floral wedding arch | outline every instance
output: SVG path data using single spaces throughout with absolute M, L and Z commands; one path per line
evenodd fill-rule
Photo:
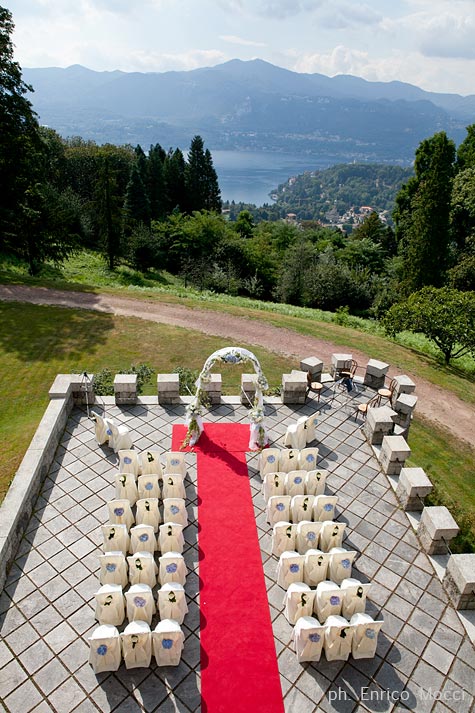
M 196 394 L 186 410 L 186 418 L 188 429 L 183 445 L 194 445 L 198 440 L 203 430 L 203 411 L 208 403 L 206 391 L 202 388 L 204 384 L 209 383 L 213 366 L 217 363 L 234 364 L 251 363 L 257 376 L 255 399 L 249 414 L 250 422 L 250 435 L 249 450 L 260 450 L 268 444 L 268 440 L 264 424 L 263 390 L 268 389 L 268 382 L 262 371 L 259 361 L 253 353 L 246 349 L 239 347 L 225 347 L 214 352 L 208 357 L 196 382 Z

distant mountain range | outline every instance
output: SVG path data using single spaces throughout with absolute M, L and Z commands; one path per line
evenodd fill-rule
M 332 78 L 319 74 L 301 74 L 277 67 L 261 60 L 244 61 L 233 60 L 215 67 L 177 72 L 154 73 L 98 72 L 76 65 L 66 68 L 23 69 L 23 77 L 35 90 L 31 98 L 41 122 L 54 128 L 63 136 L 79 136 L 99 142 L 141 144 L 144 149 L 156 141 L 166 148 L 173 146 L 188 147 L 193 135 L 200 134 L 211 149 L 277 151 L 319 157 L 319 165 L 353 161 L 373 161 L 406 164 L 413 160 L 415 149 L 422 140 L 443 129 L 458 143 L 465 137 L 465 126 L 475 122 L 475 95 L 438 94 L 401 82 L 370 82 L 353 76 L 341 75 Z

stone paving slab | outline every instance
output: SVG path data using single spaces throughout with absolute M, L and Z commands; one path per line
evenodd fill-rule
M 366 612 L 384 619 L 375 659 L 340 662 L 298 663 L 291 644 L 292 628 L 283 615 L 284 592 L 275 580 L 277 560 L 270 552 L 271 529 L 266 522 L 256 455 L 249 455 L 248 464 L 286 713 L 315 713 L 319 711 L 470 711 L 474 704 L 475 652 L 406 516 L 399 507 L 389 480 L 383 474 L 355 419 L 356 404 L 369 399 L 371 392 L 360 387 L 355 395 L 325 389 L 319 404 L 313 399 L 296 408 L 273 403 L 266 406 L 271 439 L 278 443 L 288 424 L 301 415 L 320 412 L 317 441 L 320 451 L 319 466 L 328 470 L 327 492 L 339 495 L 336 520 L 347 523 L 344 546 L 358 551 L 352 575 L 364 582 L 372 582 Z M 190 610 L 184 622 L 185 647 L 179 667 L 158 668 L 153 657 L 150 669 L 126 670 L 123 663 L 117 673 L 94 674 L 88 663 L 88 638 L 97 625 L 94 619 L 94 594 L 99 586 L 100 525 L 107 521 L 107 501 L 114 497 L 112 477 L 117 468 L 117 456 L 107 447 L 96 446 L 93 427 L 84 410 L 73 409 L 0 599 L 0 700 L 7 713 L 103 711 L 187 712 L 200 710 L 199 631 L 199 588 L 196 513 L 197 502 L 195 456 L 188 453 L 187 506 L 191 523 L 186 529 L 184 555 L 190 572 L 185 586 Z M 133 431 L 137 451 L 153 447 L 169 451 L 172 424 L 184 421 L 184 405 L 164 407 L 149 402 L 128 407 L 107 406 L 107 414 Z M 247 422 L 247 409 L 235 399 L 211 408 L 205 422 Z

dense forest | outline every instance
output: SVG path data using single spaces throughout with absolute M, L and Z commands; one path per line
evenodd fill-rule
M 122 260 L 141 271 L 166 270 L 199 288 L 329 309 L 348 308 L 351 312 L 381 317 L 391 306 L 424 287 L 449 287 L 463 292 L 475 289 L 475 125 L 470 126 L 459 148 L 443 131 L 421 142 L 416 152 L 413 171 L 387 166 L 336 166 L 328 171 L 306 174 L 278 188 L 277 215 L 253 215 L 252 210 L 222 209 L 219 186 L 211 155 L 200 136 L 193 137 L 187 157 L 178 149 L 164 149 L 157 142 L 144 151 L 141 147 L 100 145 L 79 138 L 63 139 L 51 129 L 40 126 L 26 94 L 33 89 L 23 82 L 21 69 L 13 57 L 11 13 L 0 7 L 0 251 L 26 261 L 32 274 L 38 274 L 45 262 L 59 263 L 74 252 L 86 248 L 100 252 L 112 271 Z M 329 214 L 328 195 L 336 212 L 357 200 L 374 209 L 353 224 L 351 232 L 321 223 Z M 295 218 L 283 218 L 296 199 L 305 204 Z M 392 214 L 393 225 L 379 215 L 386 210 Z

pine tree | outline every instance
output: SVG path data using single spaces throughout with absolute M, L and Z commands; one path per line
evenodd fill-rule
M 149 195 L 151 220 L 159 220 L 165 217 L 167 208 L 167 203 L 164 172 L 164 163 L 166 158 L 166 154 L 162 147 L 158 144 L 151 145 L 148 157 L 149 163 Z
M 185 173 L 185 185 L 186 191 L 187 211 L 190 213 L 204 209 L 207 201 L 207 186 L 206 165 L 203 140 L 200 136 L 196 135 L 191 142 Z
M 150 204 L 145 186 L 141 175 L 140 164 L 136 163 L 132 169 L 126 191 L 124 205 L 124 232 L 127 236 L 137 226 L 142 224 L 148 227 L 150 224 Z
M 181 150 L 177 148 L 175 151 L 169 150 L 164 165 L 164 174 L 167 199 L 167 213 L 185 211 L 187 203 L 185 185 L 185 162 L 183 154 Z
M 222 207 L 221 192 L 219 186 L 217 174 L 214 168 L 211 154 L 208 148 L 205 151 L 205 161 L 204 166 L 206 190 L 205 203 L 204 207 L 208 210 L 221 213 Z
M 40 148 L 39 127 L 31 102 L 25 96 L 33 88 L 23 81 L 21 67 L 14 59 L 13 45 L 11 39 L 14 28 L 11 11 L 0 6 L 0 185 L 2 189 L 0 193 L 0 244 L 5 241 L 7 235 L 12 237 L 15 233 L 15 218 L 19 205 L 23 199 L 31 181 L 35 181 L 34 171 L 39 169 L 33 163 Z

